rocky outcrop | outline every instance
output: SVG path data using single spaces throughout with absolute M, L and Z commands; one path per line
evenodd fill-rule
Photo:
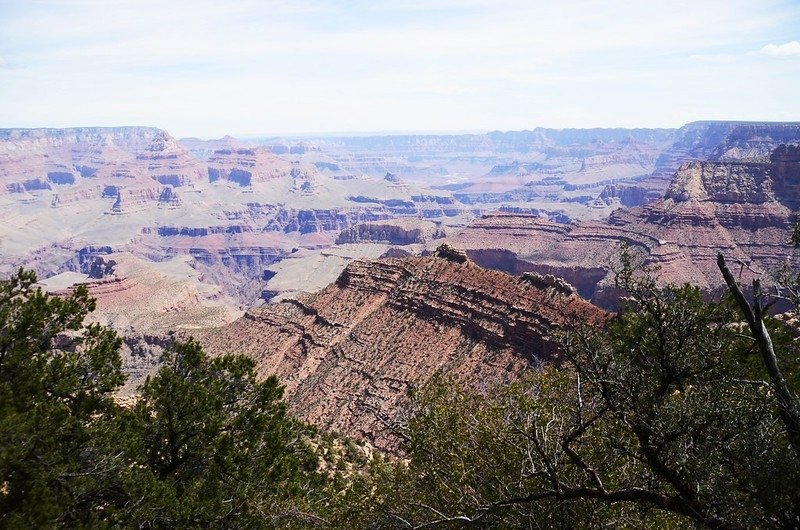
M 176 140 L 164 131 L 159 131 L 148 145 L 136 155 L 136 161 L 145 164 L 150 177 L 163 185 L 178 187 L 193 184 L 203 177 L 197 161 L 178 144 Z
M 181 200 L 177 193 L 172 186 L 165 186 L 162 190 L 159 196 L 158 202 L 159 206 L 175 209 L 180 208 L 182 204 Z
M 296 232 L 303 234 L 322 232 L 340 232 L 360 223 L 387 220 L 391 218 L 390 213 L 382 209 L 352 208 L 336 208 L 334 209 L 280 209 L 268 223 L 265 229 L 269 231 Z
M 442 206 L 439 202 L 425 198 L 417 203 L 411 200 L 397 199 L 374 200 L 363 197 L 350 206 L 331 208 L 287 208 L 280 206 L 271 210 L 263 230 L 288 233 L 295 232 L 306 234 L 333 232 L 337 243 L 378 242 L 397 241 L 397 244 L 410 244 L 410 239 L 415 238 L 421 242 L 443 236 L 442 231 L 436 228 L 436 221 L 427 221 L 472 213 L 461 206 Z
M 530 283 L 537 288 L 544 290 L 552 289 L 557 292 L 567 296 L 572 295 L 576 293 L 576 289 L 562 278 L 559 278 L 550 274 L 543 275 L 535 272 L 526 272 L 522 274 L 522 279 Z
M 691 162 L 681 166 L 663 198 L 643 207 L 617 210 L 605 221 L 590 221 L 559 225 L 536 217 L 498 213 L 484 216 L 450 240 L 478 264 L 517 273 L 527 270 L 564 277 L 575 286 L 581 295 L 607 307 L 615 307 L 618 293 L 612 287 L 611 266 L 619 255 L 621 244 L 626 243 L 649 264 L 659 267 L 659 278 L 666 283 L 693 283 L 710 292 L 720 292 L 725 285 L 716 265 L 716 253 L 721 250 L 730 260 L 743 262 L 742 281 L 746 284 L 755 274 L 769 279 L 768 271 L 777 271 L 784 263 L 799 264 L 787 242 L 792 210 L 800 201 L 800 156 L 796 147 L 780 147 L 764 162 Z
M 154 187 L 123 187 L 117 188 L 116 197 L 110 208 L 106 213 L 114 215 L 119 215 L 144 210 L 153 205 L 174 206 L 176 202 L 179 204 L 177 196 L 172 192 L 171 187 L 164 187 L 156 186 Z
M 397 219 L 384 222 L 361 223 L 341 232 L 336 240 L 336 244 L 369 243 L 383 243 L 397 245 L 424 244 L 434 239 L 444 237 L 444 232 L 433 222 L 411 219 Z
M 770 156 L 771 168 L 771 174 L 773 190 L 778 200 L 790 207 L 797 210 L 800 205 L 800 145 L 781 145 L 774 150 Z
M 771 168 L 768 164 L 729 162 L 725 163 L 713 162 L 691 162 L 681 165 L 663 198 L 679 202 L 693 201 L 707 201 L 721 203 L 750 203 L 759 204 L 776 200 L 772 187 L 772 180 L 770 176 Z
M 141 230 L 142 234 L 156 234 L 163 237 L 181 236 L 187 238 L 195 238 L 218 234 L 239 234 L 253 231 L 252 227 L 245 225 L 231 224 L 233 225 L 222 225 L 197 227 L 177 226 L 162 226 L 154 228 L 146 227 Z
M 52 197 L 50 205 L 56 208 L 73 204 L 81 203 L 107 197 L 103 193 L 103 188 L 100 186 L 87 186 L 73 189 L 59 189 Z M 115 191 L 114 196 L 117 196 Z
M 446 238 L 456 247 L 464 249 L 468 257 L 478 265 L 516 275 L 532 272 L 563 278 L 577 289 L 578 293 L 589 300 L 594 296 L 600 282 L 608 275 L 611 259 L 619 250 L 619 242 L 627 235 L 614 228 L 610 230 L 600 223 L 580 222 L 569 224 L 556 223 L 537 216 L 499 212 L 484 215 L 455 236 Z
M 648 196 L 652 201 L 660 198 L 671 183 L 675 173 L 683 163 L 693 160 L 723 162 L 765 162 L 772 151 L 782 144 L 800 144 L 800 122 L 788 123 L 719 121 L 700 121 L 687 124 L 678 130 L 674 143 L 662 153 L 651 176 L 639 183 L 648 190 Z
M 384 180 L 392 184 L 397 185 L 402 185 L 405 183 L 398 176 L 392 173 L 389 172 L 388 171 L 384 177 Z
M 416 216 L 424 218 L 452 217 L 469 213 L 465 207 L 449 196 L 427 195 L 413 195 L 407 198 L 395 198 L 385 199 L 363 195 L 347 196 L 348 200 L 356 204 L 381 207 L 393 216 Z
M 434 253 L 434 256 L 456 263 L 466 263 L 468 260 L 468 256 L 463 250 L 455 248 L 447 243 L 444 243 L 438 247 Z
M 642 186 L 614 184 L 609 184 L 604 187 L 599 196 L 600 199 L 610 205 L 615 199 L 618 200 L 620 205 L 631 207 L 641 205 L 645 202 L 647 195 L 647 189 Z
M 309 192 L 313 189 L 313 176 L 316 169 L 276 156 L 265 147 L 245 148 L 221 148 L 208 157 L 207 165 L 208 182 L 227 181 L 244 187 L 259 183 L 264 183 L 275 179 L 292 177 L 296 182 L 296 188 Z
M 480 385 L 512 381 L 532 366 L 561 358 L 557 344 L 550 338 L 553 331 L 573 316 L 592 323 L 604 318 L 603 312 L 574 296 L 566 296 L 552 289 L 541 290 L 526 280 L 482 268 L 471 263 L 430 257 L 356 261 L 350 263 L 335 283 L 316 293 L 248 312 L 242 319 L 201 338 L 210 352 L 243 351 L 256 359 L 261 374 L 278 374 L 286 385 L 288 402 L 296 414 L 319 425 L 366 438 L 381 446 L 391 445 L 391 438 L 386 436 L 384 422 L 392 422 L 408 389 L 425 383 L 436 374 L 443 374 L 469 384 Z

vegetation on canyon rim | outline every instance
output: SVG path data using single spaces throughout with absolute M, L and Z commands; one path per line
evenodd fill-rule
M 630 252 L 623 251 L 616 282 L 629 294 L 626 307 L 599 329 L 575 322 L 560 337 L 567 363 L 561 368 L 547 367 L 512 385 L 484 392 L 462 389 L 443 378 L 411 395 L 404 423 L 396 427 L 402 458 L 386 460 L 347 450 L 348 442 L 299 422 L 288 414 L 277 379 L 256 380 L 253 360 L 234 354 L 208 359 L 196 342 L 180 343 L 166 355 L 161 369 L 141 387 L 135 404 L 121 407 L 112 397 L 123 381 L 117 334 L 100 326 L 82 324 L 94 305 L 84 287 L 65 298 L 50 297 L 36 287 L 33 273 L 22 271 L 0 284 L 0 526 L 8 528 L 65 526 L 418 528 L 423 527 L 592 527 L 610 524 L 632 527 L 796 527 L 800 522 L 800 445 L 796 442 L 800 369 L 795 323 L 764 317 L 758 295 L 752 306 L 736 295 L 707 303 L 695 286 L 659 287 L 648 269 L 636 266 Z M 768 352 L 759 331 L 762 320 L 772 341 Z
M 525 527 L 536 528 L 600 526 L 644 527 L 795 528 L 800 522 L 800 453 L 796 438 L 800 368 L 795 327 L 773 319 L 766 319 L 782 376 L 778 382 L 763 360 L 760 344 L 741 322 L 739 307 L 731 297 L 706 303 L 697 287 L 657 287 L 650 270 L 633 267 L 631 255 L 625 250 L 617 276 L 618 285 L 629 293 L 628 306 L 599 330 L 576 324 L 561 335 L 568 366 L 564 369 L 549 368 L 498 392 L 476 394 L 442 382 L 421 392 L 406 433 L 410 459 L 405 496 L 415 500 L 391 507 L 399 521 L 438 522 L 445 526 Z M 758 304 L 755 323 L 762 324 Z
M 139 397 L 132 407 L 117 406 L 112 393 L 124 382 L 117 333 L 97 325 L 83 326 L 82 322 L 95 305 L 83 286 L 66 298 L 51 297 L 34 287 L 35 274 L 22 270 L 0 287 L 0 526 L 14 528 L 101 526 L 172 527 L 221 526 L 257 526 L 289 516 L 298 521 L 305 517 L 300 500 L 317 487 L 321 476 L 313 472 L 317 462 L 305 439 L 312 431 L 287 415 L 280 385 L 274 377 L 257 383 L 251 359 L 232 355 L 208 360 L 196 342 L 178 344 L 165 356 L 163 367 L 139 389 Z

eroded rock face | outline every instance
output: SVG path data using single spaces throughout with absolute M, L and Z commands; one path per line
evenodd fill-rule
M 688 162 L 680 167 L 663 198 L 681 202 L 692 200 L 725 203 L 750 203 L 759 204 L 776 200 L 772 187 L 771 169 L 770 165 L 753 163 Z
M 11 193 L 80 185 L 90 179 L 105 183 L 115 180 L 126 186 L 156 184 L 182 186 L 196 182 L 203 177 L 203 170 L 196 160 L 165 131 L 146 127 L 121 127 L 115 128 L 29 129 L 0 129 L 0 193 Z
M 573 315 L 587 322 L 599 322 L 605 313 L 575 296 L 566 296 L 553 289 L 539 289 L 526 280 L 482 268 L 470 262 L 457 263 L 440 257 L 357 260 L 349 264 L 336 282 L 319 292 L 248 312 L 242 319 L 201 338 L 211 352 L 238 351 L 255 357 L 261 374 L 277 374 L 287 386 L 287 397 L 295 413 L 316 424 L 372 440 L 381 447 L 392 445 L 381 421 L 392 421 L 407 391 L 440 373 L 469 384 L 480 385 L 511 381 L 539 362 L 559 360 L 558 345 L 550 339 L 552 331 Z
M 640 186 L 608 184 L 600 193 L 599 198 L 609 205 L 616 198 L 621 205 L 630 207 L 640 205 L 645 202 L 647 195 L 647 189 Z
M 771 157 L 762 162 L 693 162 L 682 165 L 663 198 L 643 207 L 617 210 L 605 221 L 590 221 L 561 225 L 535 217 L 502 213 L 485 215 L 450 240 L 455 246 L 466 249 L 468 256 L 478 264 L 514 273 L 533 271 L 562 277 L 575 286 L 580 294 L 606 307 L 615 307 L 619 293 L 614 290 L 610 268 L 618 257 L 622 243 L 627 244 L 649 264 L 659 267 L 659 278 L 666 283 L 681 284 L 687 282 L 697 285 L 712 293 L 722 291 L 724 283 L 716 264 L 716 253 L 722 251 L 730 261 L 744 263 L 741 282 L 746 283 L 756 274 L 766 278 L 784 264 L 796 265 L 800 262 L 787 243 L 792 211 L 800 199 L 800 158 L 797 147 L 787 146 L 776 149 Z
M 305 186 L 308 192 L 312 191 L 314 169 L 276 156 L 269 149 L 262 147 L 232 147 L 217 150 L 209 157 L 207 162 L 208 166 L 207 170 L 209 182 L 226 181 L 245 187 L 258 183 L 262 183 L 283 177 L 291 177 L 298 181 L 295 185 L 299 188 Z
M 274 217 L 266 226 L 266 230 L 288 232 L 298 232 L 302 234 L 325 232 L 339 232 L 361 223 L 382 220 L 387 220 L 391 218 L 390 213 L 382 209 L 348 208 L 336 208 L 334 209 L 279 209 Z
M 394 245 L 401 245 L 424 244 L 436 238 L 444 237 L 444 232 L 431 222 L 413 219 L 399 219 L 383 222 L 362 223 L 341 232 L 336 240 L 336 244 L 369 243 L 384 243 Z
M 778 200 L 797 210 L 800 200 L 800 145 L 781 145 L 773 151 L 770 157 L 771 167 L 771 175 L 773 182 L 773 190 Z
M 552 289 L 564 295 L 571 295 L 576 293 L 576 289 L 562 278 L 559 278 L 550 274 L 543 275 L 535 272 L 526 272 L 522 274 L 523 280 L 527 281 L 536 287 L 543 290 Z
M 362 195 L 348 197 L 349 201 L 356 204 L 365 205 L 373 209 L 378 208 L 385 211 L 392 216 L 418 216 L 422 218 L 452 217 L 468 213 L 467 209 L 461 204 L 455 201 L 453 197 L 432 195 L 413 195 L 404 199 L 397 198 L 385 199 Z M 405 186 L 396 186 L 401 188 Z
M 648 190 L 648 196 L 652 201 L 660 198 L 671 183 L 675 173 L 683 163 L 694 160 L 720 162 L 764 162 L 777 147 L 783 144 L 800 144 L 800 123 L 771 123 L 720 121 L 700 121 L 687 124 L 678 130 L 675 141 L 672 146 L 662 153 L 651 176 L 640 183 Z
M 90 296 L 96 300 L 96 309 L 86 319 L 115 328 L 125 340 L 122 350 L 123 371 L 130 377 L 120 393 L 127 394 L 133 393 L 146 376 L 157 369 L 161 353 L 172 342 L 175 331 L 219 326 L 235 321 L 243 312 L 233 311 L 218 288 L 199 279 L 196 271 L 189 266 L 184 258 L 178 257 L 164 262 L 156 263 L 138 258 L 127 252 L 116 253 L 109 247 L 87 247 L 80 250 L 78 256 L 71 264 L 71 270 L 41 281 L 44 289 L 59 296 L 73 292 L 76 284 L 86 284 Z
M 461 264 L 468 262 L 468 255 L 462 250 L 456 248 L 446 243 L 442 243 L 436 250 L 434 254 L 436 257 Z

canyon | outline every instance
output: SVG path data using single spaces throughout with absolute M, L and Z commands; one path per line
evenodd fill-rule
M 528 367 L 559 356 L 545 337 L 559 320 L 538 297 L 539 278 L 558 277 L 575 287 L 567 305 L 594 312 L 577 295 L 611 311 L 618 305 L 612 271 L 623 242 L 647 265 L 658 267 L 661 282 L 693 282 L 713 295 L 723 287 L 714 261 L 719 250 L 740 266 L 743 281 L 798 264 L 786 237 L 800 198 L 800 123 L 695 122 L 678 129 L 547 129 L 479 134 L 176 140 L 165 131 L 147 127 L 0 130 L 0 273 L 6 275 L 21 265 L 36 270 L 46 289 L 60 294 L 83 282 L 99 301 L 95 319 L 121 331 L 126 338 L 126 368 L 135 383 L 148 374 L 173 337 L 199 334 L 215 352 L 230 343 L 257 357 L 263 374 L 277 372 L 286 380 L 292 406 L 307 419 L 376 440 L 375 410 L 389 412 L 412 383 L 445 371 L 471 382 L 511 380 Z M 401 352 L 418 350 L 427 358 L 397 369 Z M 356 394 L 374 410 L 370 415 L 353 405 Z M 382 367 L 357 378 L 352 373 L 361 365 Z M 347 381 L 349 391 L 335 382 L 339 375 Z M 222 327 L 217 339 L 207 328 Z
M 725 286 L 715 261 L 718 251 L 742 267 L 740 278 L 745 284 L 756 277 L 769 279 L 784 266 L 797 267 L 799 258 L 788 243 L 789 232 L 800 198 L 800 147 L 780 144 L 765 155 L 760 152 L 751 158 L 684 162 L 678 169 L 662 198 L 639 207 L 617 209 L 607 219 L 560 224 L 535 216 L 501 212 L 485 215 L 448 240 L 480 264 L 514 274 L 530 271 L 557 275 L 574 284 L 582 296 L 604 307 L 614 308 L 619 298 L 613 286 L 613 266 L 623 244 L 637 254 L 644 266 L 657 267 L 660 281 L 678 285 L 688 282 L 699 286 L 711 294 L 718 294 Z
M 347 138 L 263 139 L 176 140 L 164 130 L 146 127 L 54 129 L 2 129 L 0 133 L 0 270 L 4 275 L 20 266 L 34 268 L 42 278 L 76 270 L 78 260 L 90 255 L 92 248 L 106 247 L 157 263 L 178 256 L 188 256 L 193 267 L 243 309 L 281 293 L 298 291 L 303 285 L 299 279 L 327 270 L 324 278 L 313 285 L 320 287 L 332 281 L 347 262 L 361 253 L 365 243 L 385 245 L 379 254 L 373 246 L 369 255 L 377 257 L 395 246 L 403 251 L 403 236 L 374 241 L 377 234 L 368 235 L 370 223 L 391 223 L 398 219 L 431 221 L 424 232 L 441 235 L 498 206 L 498 196 L 485 191 L 508 179 L 507 172 L 491 168 L 548 159 L 548 175 L 594 160 L 590 165 L 598 169 L 598 153 L 621 158 L 629 145 L 645 145 L 654 154 L 672 133 L 666 130 L 620 130 L 558 131 L 541 129 L 517 133 Z M 560 221 L 610 212 L 610 207 L 563 201 L 557 184 L 551 198 L 539 194 L 537 212 Z M 429 235 L 412 250 L 418 254 L 432 244 Z M 291 265 L 276 271 L 266 270 L 291 257 Z M 467 178 L 480 193 L 462 189 Z M 530 192 L 521 199 L 529 207 Z M 406 229 L 390 228 L 395 235 Z M 270 281 L 271 272 L 281 272 Z
M 396 439 L 393 427 L 403 420 L 398 415 L 407 392 L 439 375 L 473 386 L 509 382 L 544 362 L 559 362 L 559 347 L 551 334 L 570 322 L 600 323 L 606 314 L 576 295 L 561 282 L 536 276 L 516 277 L 474 265 L 464 254 L 444 244 L 432 256 L 355 260 L 349 263 L 334 283 L 315 293 L 296 296 L 265 307 L 248 311 L 243 317 L 223 327 L 195 334 L 211 353 L 229 351 L 244 353 L 254 358 L 261 374 L 277 374 L 286 386 L 287 398 L 293 412 L 312 423 L 364 439 L 381 448 L 391 448 Z

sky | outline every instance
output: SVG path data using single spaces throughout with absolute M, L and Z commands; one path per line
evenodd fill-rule
M 0 0 L 0 127 L 48 127 L 146 125 L 164 128 L 177 137 L 237 135 L 391 131 L 521 130 L 536 127 L 677 127 L 691 121 L 709 119 L 800 121 L 800 0 L 410 0 L 326 0 L 202 0 L 70 1 Z

